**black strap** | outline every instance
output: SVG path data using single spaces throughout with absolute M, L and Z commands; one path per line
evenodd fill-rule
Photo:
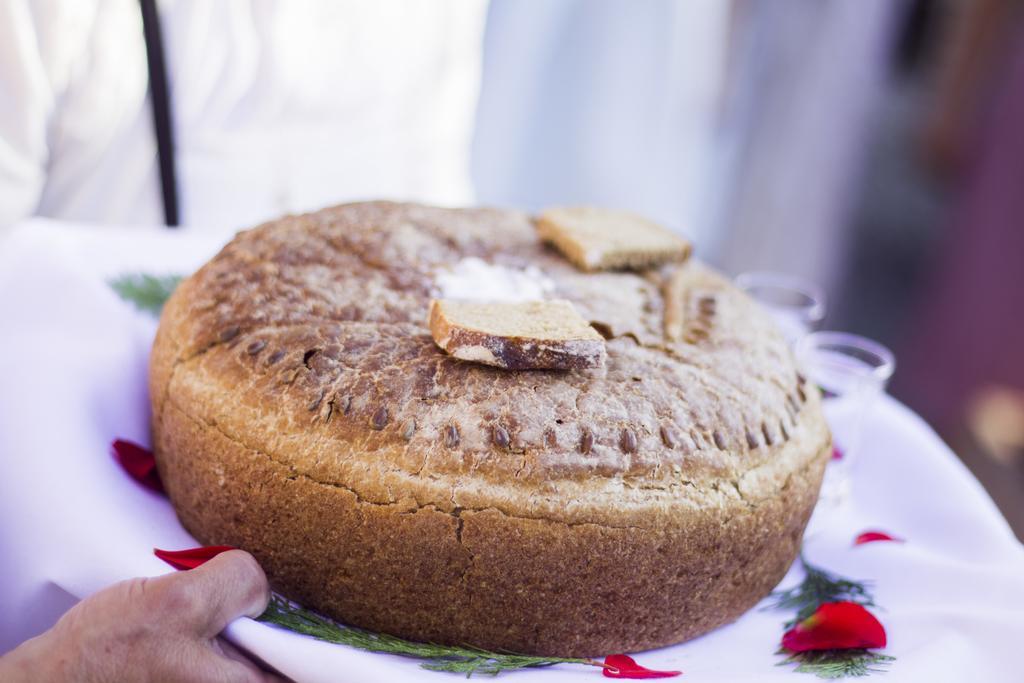
M 177 188 L 174 152 L 173 125 L 163 45 L 158 13 L 155 0 L 140 0 L 141 13 L 146 47 L 150 90 L 157 147 L 165 222 L 169 228 L 179 225 Z

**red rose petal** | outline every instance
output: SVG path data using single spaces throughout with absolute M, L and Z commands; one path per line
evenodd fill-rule
M 856 546 L 871 542 L 884 541 L 903 543 L 904 539 L 890 535 L 886 532 L 877 530 L 870 530 L 860 533 L 854 540 L 853 546 Z
M 223 552 L 236 549 L 234 547 L 221 545 L 200 547 L 175 551 L 171 551 L 154 548 L 154 554 L 177 570 L 184 570 L 193 569 L 200 566 L 209 560 Z
M 608 678 L 627 679 L 649 679 L 675 677 L 681 675 L 681 671 L 658 671 L 649 669 L 640 665 L 629 656 L 621 654 L 607 656 L 604 661 L 603 675 Z
M 844 456 L 843 450 L 837 446 L 834 445 L 831 458 L 834 461 L 842 460 Z
M 800 652 L 814 650 L 863 648 L 881 648 L 886 646 L 886 634 L 883 626 L 867 609 L 856 603 L 846 601 L 821 604 L 815 613 L 785 633 L 782 642 L 782 647 L 792 652 Z
M 118 439 L 112 443 L 111 448 L 114 457 L 129 476 L 142 485 L 158 493 L 164 493 L 164 489 L 157 470 L 154 455 L 150 450 L 130 441 Z

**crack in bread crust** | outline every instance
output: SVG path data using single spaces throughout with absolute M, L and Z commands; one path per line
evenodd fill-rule
M 697 635 L 738 616 L 772 588 L 792 561 L 818 489 L 831 444 L 817 392 L 799 375 L 785 342 L 762 312 L 724 279 L 695 261 L 644 273 L 580 273 L 539 242 L 527 216 L 500 210 L 454 210 L 384 202 L 347 205 L 282 219 L 241 234 L 178 289 L 165 306 L 150 362 L 155 452 L 179 518 L 201 541 L 234 544 L 256 553 L 281 591 L 348 623 L 413 638 L 553 655 L 598 654 L 664 645 Z M 568 299 L 606 338 L 607 366 L 592 370 L 509 372 L 454 360 L 436 349 L 424 322 L 435 273 L 471 256 L 512 268 L 538 267 L 555 285 L 554 297 Z M 622 621 L 602 613 L 609 605 L 630 617 Z

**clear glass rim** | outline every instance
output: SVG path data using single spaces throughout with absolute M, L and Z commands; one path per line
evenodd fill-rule
M 809 333 L 801 338 L 795 348 L 797 359 L 803 358 L 814 349 L 830 349 L 853 355 L 860 360 L 864 361 L 873 356 L 876 362 L 869 362 L 871 367 L 865 374 L 871 375 L 883 382 L 888 380 L 892 375 L 895 369 L 895 357 L 892 351 L 881 343 L 863 336 L 851 333 L 824 330 Z M 849 353 L 848 350 L 853 350 L 858 353 Z
M 801 310 L 806 316 L 809 321 L 817 322 L 823 319 L 826 311 L 826 295 L 824 289 L 816 283 L 797 276 L 784 273 L 768 271 L 750 271 L 739 274 L 734 280 L 735 285 L 749 294 L 751 289 L 758 288 L 769 288 L 794 292 L 804 297 L 809 302 L 805 305 L 796 305 L 787 307 Z

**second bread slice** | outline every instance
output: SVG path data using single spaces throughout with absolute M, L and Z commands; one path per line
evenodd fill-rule
M 583 369 L 603 366 L 605 358 L 605 341 L 577 312 L 570 302 L 563 300 L 520 302 L 472 302 L 448 300 L 432 300 L 428 322 L 433 337 L 438 346 L 453 357 L 512 370 L 537 369 Z
M 655 223 L 635 214 L 595 207 L 582 206 L 550 208 L 540 214 L 535 224 L 539 235 L 543 240 L 552 244 L 571 262 L 581 270 L 588 271 L 615 269 L 643 269 L 655 267 L 664 263 L 685 261 L 691 253 L 691 245 L 686 239 Z

